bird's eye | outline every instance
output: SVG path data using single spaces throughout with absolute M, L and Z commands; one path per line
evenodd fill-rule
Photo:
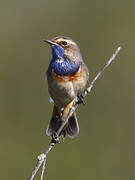
M 61 42 L 63 46 L 66 46 L 67 44 L 67 42 L 65 41 L 63 41 Z

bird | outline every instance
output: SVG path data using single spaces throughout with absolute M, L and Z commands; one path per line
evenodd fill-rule
M 82 57 L 79 46 L 69 37 L 62 36 L 58 36 L 50 40 L 43 39 L 43 41 L 49 44 L 50 44 L 52 52 L 52 58 L 50 62 L 47 70 L 46 73 L 48 85 L 48 89 L 50 96 L 54 103 L 53 112 L 48 126 L 46 132 L 47 135 L 51 137 L 57 132 L 69 111 L 72 106 L 74 106 L 74 99 L 80 95 L 86 88 L 89 77 L 89 72 L 87 67 L 82 58 Z M 60 134 L 64 137 L 68 136 L 72 138 L 76 137 L 79 133 L 79 126 L 76 114 L 76 112 L 74 112 L 69 118 L 67 123 L 64 127 Z M 62 112 L 62 117 L 61 115 Z

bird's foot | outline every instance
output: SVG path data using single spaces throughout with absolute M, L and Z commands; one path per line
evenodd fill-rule
M 55 143 L 60 143 L 60 140 L 56 132 L 54 132 L 51 136 L 51 143 L 57 144 Z
M 82 95 L 78 95 L 77 97 L 78 99 L 77 100 L 77 104 L 81 104 L 85 105 L 84 98 Z

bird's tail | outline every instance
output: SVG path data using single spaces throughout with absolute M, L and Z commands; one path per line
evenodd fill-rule
M 69 118 L 66 129 L 65 129 L 68 136 L 72 138 L 73 138 L 79 134 L 79 126 L 78 121 L 76 116 L 76 112 L 74 112 L 70 118 Z
M 75 111 L 69 119 L 68 122 L 63 129 L 61 133 L 64 137 L 67 135 L 72 138 L 74 138 L 79 132 L 79 127 L 76 115 L 76 113 Z M 48 126 L 47 131 L 46 129 L 46 134 L 49 136 L 53 135 L 60 127 L 62 123 L 62 121 L 58 112 L 55 105 L 54 104 L 53 114 Z

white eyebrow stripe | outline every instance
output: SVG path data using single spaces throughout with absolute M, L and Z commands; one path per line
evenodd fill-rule
M 70 40 L 66 40 L 67 43 L 71 44 L 76 45 L 76 43 Z
M 75 45 L 77 44 L 73 41 L 69 39 L 65 39 L 61 38 L 60 37 L 59 42 L 64 41 L 65 41 L 69 44 L 71 44 Z

